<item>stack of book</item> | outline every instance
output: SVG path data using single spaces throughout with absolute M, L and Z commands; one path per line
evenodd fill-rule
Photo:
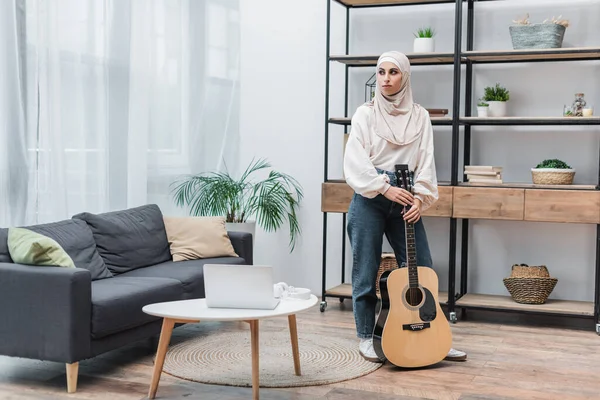
M 464 173 L 466 175 L 469 183 L 477 183 L 498 184 L 502 184 L 502 167 L 494 166 L 470 165 L 466 165 Z

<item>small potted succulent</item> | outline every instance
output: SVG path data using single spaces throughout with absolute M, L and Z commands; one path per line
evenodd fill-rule
M 494 87 L 489 86 L 484 88 L 484 94 L 483 99 L 489 106 L 488 115 L 491 117 L 505 117 L 507 114 L 507 103 L 510 98 L 510 94 L 508 90 L 497 83 Z
M 482 100 L 479 100 L 478 104 L 477 102 L 477 109 L 478 117 L 488 117 L 489 104 L 486 102 Z
M 416 53 L 420 53 L 435 52 L 435 40 L 434 42 L 435 30 L 429 26 L 425 28 L 419 28 L 414 34 L 415 37 L 414 42 L 413 51 Z
M 546 159 L 539 163 L 536 167 L 531 169 L 533 184 L 558 185 L 568 185 L 573 183 L 575 172 L 573 168 L 563 161 L 558 159 Z

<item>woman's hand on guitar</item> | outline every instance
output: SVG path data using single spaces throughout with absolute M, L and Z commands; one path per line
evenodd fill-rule
M 410 223 L 415 223 L 419 220 L 421 216 L 420 212 L 422 203 L 420 202 L 422 201 L 417 198 L 415 198 L 412 206 L 404 215 L 404 220 Z
M 408 191 L 399 187 L 391 186 L 384 194 L 385 197 L 391 201 L 393 201 L 405 206 L 413 205 L 414 200 L 414 196 Z

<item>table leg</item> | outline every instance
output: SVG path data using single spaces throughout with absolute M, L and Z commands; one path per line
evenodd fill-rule
M 176 320 L 164 317 L 157 351 L 148 397 L 150 399 L 154 399 L 156 394 L 165 358 L 174 326 Z
M 291 340 L 293 357 L 294 363 L 295 374 L 300 377 L 301 371 L 299 353 L 298 339 L 297 332 L 296 316 L 293 314 L 288 316 L 289 327 Z
M 250 320 L 251 340 L 252 366 L 252 378 L 253 400 L 259 400 L 259 320 Z

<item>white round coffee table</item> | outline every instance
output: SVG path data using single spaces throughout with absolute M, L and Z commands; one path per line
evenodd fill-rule
M 148 397 L 153 400 L 156 394 L 172 332 L 176 323 L 196 323 L 202 321 L 247 321 L 250 325 L 252 361 L 252 377 L 253 399 L 259 399 L 259 320 L 273 317 L 288 316 L 294 366 L 296 375 L 301 375 L 296 320 L 295 314 L 310 308 L 316 304 L 318 300 L 315 295 L 311 295 L 310 299 L 306 300 L 288 299 L 283 299 L 275 309 L 271 310 L 220 308 L 207 308 L 205 299 L 195 299 L 151 304 L 143 307 L 143 312 L 163 318 L 163 322 Z

